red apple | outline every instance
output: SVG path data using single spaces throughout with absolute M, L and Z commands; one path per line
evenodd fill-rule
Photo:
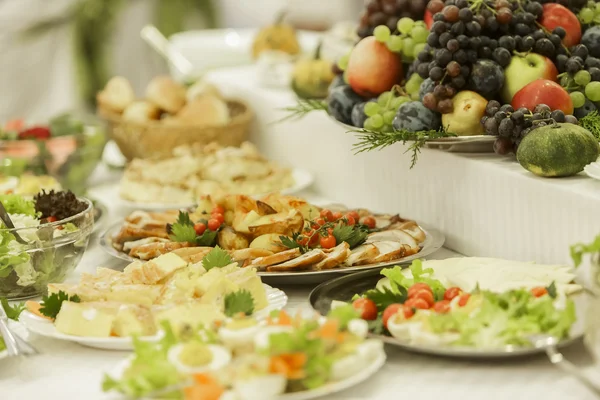
M 539 79 L 530 83 L 517 92 L 513 98 L 511 105 L 515 109 L 523 107 L 532 110 L 539 104 L 546 104 L 553 110 L 561 110 L 568 115 L 572 114 L 574 109 L 572 100 L 568 92 L 557 83 L 549 80 Z
M 431 26 L 433 25 L 433 17 L 432 13 L 428 10 L 425 10 L 424 19 L 424 21 L 427 27 L 427 29 L 431 30 Z
M 505 79 L 501 94 L 505 103 L 510 103 L 516 93 L 528 84 L 538 79 L 543 79 L 556 81 L 558 76 L 558 71 L 554 63 L 548 58 L 535 53 L 530 53 L 523 56 L 519 55 L 513 56 L 511 62 L 504 72 Z
M 374 36 L 370 36 L 363 39 L 355 46 L 351 53 L 345 73 L 347 74 L 348 82 L 354 92 L 365 97 L 373 97 L 390 90 L 395 85 L 401 81 L 403 76 L 402 61 L 400 55 L 392 52 L 382 43 L 377 41 Z
M 548 30 L 552 31 L 559 26 L 565 29 L 566 35 L 562 41 L 565 46 L 570 47 L 580 43 L 582 32 L 581 25 L 576 15 L 567 8 L 562 5 L 553 3 L 548 3 L 543 5 L 543 13 L 540 22 L 540 24 Z

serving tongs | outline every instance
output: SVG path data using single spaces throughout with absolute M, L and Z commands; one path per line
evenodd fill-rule
M 18 242 L 22 244 L 30 244 L 22 238 L 18 233 L 7 211 L 1 201 L 0 203 L 0 218 L 4 224 L 7 228 L 13 230 L 11 233 L 12 233 L 17 241 Z

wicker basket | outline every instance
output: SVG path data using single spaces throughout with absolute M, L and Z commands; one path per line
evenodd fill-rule
M 118 114 L 110 113 L 100 109 L 99 114 L 109 122 L 109 135 L 116 143 L 125 157 L 129 160 L 136 158 L 166 158 L 171 156 L 174 148 L 183 145 L 198 143 L 208 144 L 215 141 L 223 146 L 238 146 L 247 139 L 253 117 L 253 113 L 245 103 L 239 100 L 226 99 L 230 111 L 231 119 L 229 124 L 222 126 L 202 126 L 169 124 L 161 121 L 154 121 L 143 124 L 125 121 Z

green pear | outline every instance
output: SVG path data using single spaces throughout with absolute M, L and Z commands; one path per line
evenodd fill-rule
M 460 136 L 469 136 L 480 135 L 484 133 L 484 129 L 480 121 L 484 115 L 487 104 L 487 100 L 482 96 L 475 92 L 471 91 L 461 91 L 452 99 L 454 108 L 452 113 L 442 115 L 442 125 L 447 132 L 456 134 Z

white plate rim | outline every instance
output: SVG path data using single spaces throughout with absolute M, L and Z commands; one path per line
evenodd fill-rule
M 73 342 L 88 347 L 109 350 L 133 350 L 133 341 L 131 337 L 83 337 L 65 334 L 58 332 L 51 321 L 40 317 L 25 309 L 20 317 L 20 321 L 28 331 L 47 338 Z M 259 320 L 266 319 L 272 311 L 282 309 L 287 305 L 288 297 L 282 290 L 272 287 L 263 283 L 266 292 L 268 304 L 264 309 L 258 311 L 253 315 Z M 160 332 L 155 335 L 151 336 L 140 337 L 141 340 L 158 340 L 161 336 Z
M 160 203 L 138 202 L 124 199 L 120 196 L 119 183 L 111 183 L 102 185 L 89 189 L 88 192 L 92 197 L 97 198 L 107 197 L 106 192 L 108 192 L 111 198 L 120 205 L 128 209 L 144 211 L 160 211 L 178 209 L 189 209 L 196 206 L 196 202 L 182 203 Z M 277 192 L 286 195 L 292 195 L 303 191 L 310 187 L 314 181 L 314 175 L 307 170 L 298 168 L 292 168 L 291 173 L 295 184 L 290 187 L 283 189 Z M 263 193 L 261 194 L 250 195 L 250 197 L 257 198 L 262 198 L 270 193 Z M 105 192 L 103 196 L 101 192 Z

